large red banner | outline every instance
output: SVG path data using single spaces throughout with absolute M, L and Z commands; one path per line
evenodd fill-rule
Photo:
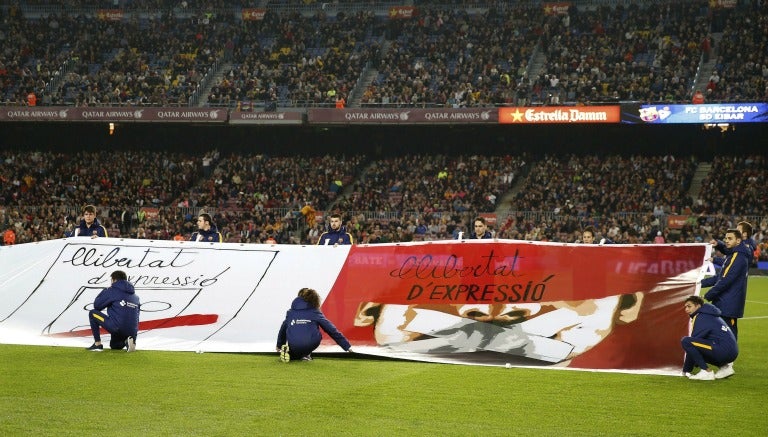
M 500 365 L 556 366 L 589 369 L 672 369 L 681 366 L 683 355 L 678 340 L 687 333 L 688 319 L 681 307 L 685 297 L 697 293 L 697 285 L 706 252 L 706 245 L 654 246 L 609 245 L 605 246 L 484 240 L 452 244 L 354 246 L 322 309 L 348 337 L 353 344 L 377 354 L 429 361 Z

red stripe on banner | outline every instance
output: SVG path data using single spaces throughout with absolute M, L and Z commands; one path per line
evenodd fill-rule
M 194 314 L 168 318 L 145 321 L 139 323 L 139 331 L 146 331 L 156 329 L 160 329 L 184 326 L 193 326 L 213 324 L 217 322 L 219 315 L 215 314 Z M 91 335 L 91 329 L 84 329 L 80 330 L 50 334 L 49 336 L 59 338 L 82 337 L 86 337 Z M 103 328 L 99 331 L 104 335 L 109 333 Z

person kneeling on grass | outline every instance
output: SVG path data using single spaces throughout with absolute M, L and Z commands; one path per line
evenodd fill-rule
M 711 380 L 724 378 L 732 375 L 733 373 L 722 372 L 714 373 L 708 367 L 708 363 L 719 367 L 734 361 L 738 355 L 738 348 L 735 336 L 731 330 L 722 319 L 720 310 L 712 304 L 705 303 L 700 296 L 690 296 L 685 301 L 685 311 L 691 318 L 691 335 L 681 338 L 681 344 L 686 354 L 683 369 L 684 375 L 693 380 Z M 701 370 L 696 374 L 691 376 L 694 366 L 698 366 Z
M 135 293 L 134 287 L 127 279 L 126 273 L 118 270 L 111 274 L 111 286 L 101 291 L 94 301 L 94 308 L 89 311 L 89 320 L 94 339 L 94 343 L 86 349 L 92 351 L 102 351 L 103 347 L 100 335 L 100 327 L 106 329 L 111 335 L 110 348 L 117 350 L 127 348 L 127 352 L 134 352 L 139 323 L 140 299 Z M 103 309 L 107 309 L 107 314 L 103 313 Z
M 316 290 L 308 288 L 303 288 L 298 292 L 298 297 L 294 299 L 279 330 L 277 341 L 277 349 L 280 353 L 280 360 L 287 363 L 292 359 L 299 359 L 307 361 L 312 360 L 311 353 L 320 345 L 322 337 L 320 331 L 320 327 L 329 335 L 347 352 L 351 352 L 351 345 L 341 332 L 324 316 L 320 309 L 320 297 Z

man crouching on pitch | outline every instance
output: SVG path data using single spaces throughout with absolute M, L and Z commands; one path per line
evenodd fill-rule
M 102 351 L 103 347 L 100 335 L 100 327 L 106 329 L 111 335 L 110 348 L 117 350 L 127 348 L 127 352 L 133 352 L 135 348 L 139 322 L 140 302 L 139 298 L 135 293 L 134 287 L 127 279 L 126 273 L 118 270 L 111 274 L 111 286 L 101 291 L 94 301 L 94 308 L 89 311 L 89 320 L 94 339 L 94 343 L 86 349 L 92 351 Z M 107 314 L 103 313 L 103 309 L 107 309 Z

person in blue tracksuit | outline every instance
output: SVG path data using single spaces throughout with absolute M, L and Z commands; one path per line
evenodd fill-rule
M 320 345 L 322 337 L 320 331 L 320 327 L 346 351 L 351 353 L 351 345 L 341 332 L 324 316 L 320 309 L 320 297 L 316 290 L 308 288 L 303 288 L 298 292 L 298 297 L 294 299 L 279 330 L 277 340 L 277 349 L 280 353 L 280 361 L 287 362 L 293 359 L 311 360 L 311 353 Z
M 100 328 L 104 328 L 111 334 L 110 349 L 122 349 L 127 348 L 129 353 L 135 350 L 136 340 L 139 325 L 140 299 L 135 293 L 134 287 L 127 279 L 126 273 L 118 270 L 111 274 L 111 286 L 101 291 L 94 301 L 93 308 L 89 312 L 89 322 L 95 342 L 86 350 L 97 351 L 103 351 L 100 333 Z M 102 312 L 106 309 L 107 313 Z
M 201 213 L 197 218 L 198 231 L 193 233 L 191 236 L 190 241 L 215 242 L 222 242 L 223 240 L 222 234 L 219 232 L 210 215 L 206 213 Z
M 742 233 L 737 229 L 730 229 L 726 231 L 724 242 L 724 249 L 727 254 L 720 270 L 717 275 L 705 279 L 701 281 L 702 288 L 712 287 L 705 293 L 704 298 L 709 301 L 720 310 L 724 319 L 737 338 L 738 330 L 737 319 L 743 317 L 745 304 L 749 264 L 752 254 L 747 246 L 742 243 Z
M 330 216 L 330 222 L 326 231 L 320 235 L 317 245 L 329 245 L 333 246 L 338 245 L 349 245 L 353 244 L 353 239 L 351 234 L 347 232 L 346 228 L 342 224 L 342 220 L 341 215 L 335 213 Z
M 757 242 L 751 237 L 752 233 L 752 226 L 749 222 L 743 221 L 738 223 L 736 229 L 740 231 L 742 235 L 742 244 L 745 245 L 750 255 L 749 261 L 749 265 L 752 265 L 755 250 L 757 249 Z M 713 240 L 710 242 L 714 249 L 727 256 L 733 250 L 726 248 L 724 241 Z M 712 261 L 717 272 L 721 269 L 725 259 L 725 257 L 714 257 Z
M 473 232 L 471 232 L 468 238 L 471 239 L 489 239 L 493 238 L 492 233 L 488 229 L 485 219 L 482 217 L 476 217 L 473 222 Z
M 731 376 L 733 372 L 725 374 L 715 373 L 710 370 L 708 364 L 719 366 L 724 366 L 734 361 L 738 355 L 738 348 L 734 334 L 720 316 L 720 310 L 712 304 L 705 303 L 700 296 L 690 296 L 685 301 L 685 310 L 691 319 L 691 335 L 681 338 L 681 344 L 686 354 L 683 367 L 683 372 L 688 378 L 696 380 L 713 380 Z M 691 376 L 694 367 L 700 367 L 700 372 Z
M 97 210 L 95 206 L 91 205 L 86 205 L 83 209 L 83 218 L 80 222 L 78 227 L 73 230 L 71 236 L 76 237 L 89 237 L 93 238 L 100 237 L 108 237 L 106 229 L 97 219 Z

